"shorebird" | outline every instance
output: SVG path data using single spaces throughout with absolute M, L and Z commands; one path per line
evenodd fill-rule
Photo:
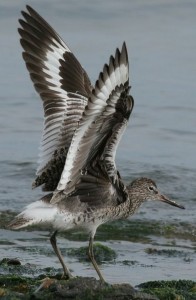
M 134 100 L 129 93 L 130 89 L 129 82 L 129 67 L 127 50 L 124 42 L 121 50 L 117 49 L 114 56 L 110 57 L 109 63 L 104 66 L 93 88 L 86 72 L 68 47 L 48 23 L 34 10 L 27 5 L 27 12 L 22 11 L 23 19 L 19 20 L 21 27 L 19 31 L 21 38 L 21 44 L 24 50 L 23 57 L 35 87 L 43 101 L 44 113 L 44 125 L 39 165 L 33 187 L 42 185 L 43 191 L 50 192 L 37 201 L 29 205 L 10 223 L 9 228 L 17 229 L 36 224 L 46 223 L 53 226 L 54 232 L 50 239 L 53 248 L 63 268 L 63 275 L 68 278 L 72 276 L 64 261 L 56 242 L 56 236 L 59 231 L 82 228 L 89 234 L 89 246 L 88 251 L 89 257 L 101 281 L 105 281 L 100 271 L 93 254 L 93 242 L 97 227 L 106 222 L 128 217 L 134 213 L 145 200 L 161 201 L 180 208 L 185 208 L 160 193 L 154 181 L 147 178 L 140 178 L 135 180 L 127 186 L 123 182 L 119 172 L 116 167 L 115 160 L 116 151 L 121 137 L 126 127 L 134 105 Z

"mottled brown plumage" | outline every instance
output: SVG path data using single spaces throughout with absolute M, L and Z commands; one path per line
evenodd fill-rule
M 135 213 L 141 204 L 146 200 L 161 201 L 180 208 L 184 207 L 169 199 L 159 192 L 154 181 L 147 178 L 141 178 L 134 180 L 128 187 L 124 184 L 119 172 L 116 167 L 115 161 L 116 151 L 122 135 L 126 127 L 133 108 L 134 102 L 132 96 L 128 94 L 130 90 L 129 81 L 129 67 L 127 50 L 124 42 L 121 50 L 117 49 L 114 56 L 110 57 L 109 63 L 105 65 L 93 89 L 86 73 L 70 50 L 54 30 L 31 8 L 27 6 L 27 12 L 22 12 L 24 19 L 19 21 L 22 27 L 19 31 L 21 38 L 21 43 L 24 50 L 23 57 L 35 87 L 43 101 L 44 115 L 44 128 L 42 141 L 41 158 L 37 172 L 37 176 L 33 184 L 34 188 L 42 184 L 44 191 L 52 191 L 40 200 L 31 204 L 10 223 L 9 228 L 16 229 L 39 223 L 46 223 L 53 226 L 55 230 L 50 240 L 53 248 L 63 268 L 63 275 L 69 278 L 72 276 L 65 264 L 60 251 L 56 243 L 56 233 L 60 231 L 83 229 L 89 233 L 89 257 L 100 279 L 104 281 L 93 255 L 93 240 L 98 226 L 106 222 L 127 217 Z

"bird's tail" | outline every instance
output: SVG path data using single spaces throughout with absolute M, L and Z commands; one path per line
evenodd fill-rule
M 57 212 L 57 207 L 53 205 L 50 204 L 49 200 L 51 199 L 51 195 L 48 195 L 46 196 L 40 200 L 33 203 L 27 206 L 24 211 L 23 211 L 18 215 L 14 218 L 14 219 L 7 227 L 10 229 L 16 230 L 22 228 L 32 225 L 40 223 L 51 223 L 54 217 Z

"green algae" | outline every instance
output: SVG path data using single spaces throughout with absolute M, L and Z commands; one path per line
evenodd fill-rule
M 109 223 L 104 224 L 97 229 L 96 238 L 101 241 L 110 240 L 124 240 L 134 242 L 148 243 L 152 240 L 152 236 L 160 237 L 159 236 L 171 239 L 182 239 L 186 240 L 195 241 L 195 237 L 196 227 L 192 224 L 182 223 L 184 224 L 174 224 L 166 225 L 162 222 L 142 220 L 131 220 L 120 220 Z M 73 241 L 86 241 L 88 238 L 88 236 L 82 232 L 79 231 L 75 232 L 69 232 L 59 234 Z
M 0 286 L 1 290 L 3 293 L 2 299 L 11 299 L 9 300 L 18 299 L 22 299 L 26 294 L 26 299 L 30 292 L 33 292 L 33 289 L 37 283 L 34 279 L 27 278 L 15 275 L 0 275 Z
M 139 262 L 137 261 L 125 260 L 124 259 L 121 263 L 126 266 L 132 266 L 139 265 Z
M 27 263 L 25 264 L 21 264 L 21 262 L 17 259 L 13 259 L 5 258 L 1 260 L 0 265 L 0 275 L 5 276 L 12 278 L 13 273 L 18 279 L 21 276 L 26 276 L 31 277 L 36 276 L 40 276 L 44 277 L 49 276 L 53 276 L 58 272 L 62 270 L 49 267 L 45 268 L 38 268 L 36 265 Z
M 156 296 L 161 300 L 196 300 L 196 282 L 188 280 L 179 280 L 177 281 L 174 280 L 170 281 L 153 281 L 144 283 L 139 285 L 140 290 L 146 293 L 148 293 Z
M 97 236 L 101 238 L 102 236 L 108 238 L 115 240 L 120 236 L 124 240 L 136 241 L 140 242 L 143 238 L 149 241 L 148 237 L 155 236 L 162 236 L 168 238 L 176 238 L 188 240 L 195 241 L 196 233 L 196 226 L 192 224 L 185 223 L 175 224 L 166 224 L 162 222 L 142 220 L 120 220 L 107 224 L 105 224 L 99 228 Z
M 158 298 L 152 295 L 141 292 L 138 292 L 135 290 L 128 284 L 116 284 L 114 285 L 104 284 L 94 278 L 89 278 L 81 277 L 75 278 L 68 280 L 58 280 L 54 278 L 49 285 L 45 286 L 42 281 L 38 278 L 31 279 L 22 277 L 12 276 L 0 276 L 0 295 L 2 299 L 7 300 L 13 300 L 24 299 L 28 300 L 32 299 L 41 300 L 65 299 L 86 300 L 111 300 L 115 299 L 124 300 L 157 300 Z
M 4 275 L 0 275 L 0 298 L 6 300 L 31 299 L 35 299 L 39 300 L 46 299 L 81 299 L 92 300 L 111 299 L 132 299 L 136 300 L 143 299 L 153 300 L 157 299 L 162 300 L 196 300 L 196 282 L 188 280 L 168 281 L 154 281 L 143 283 L 138 286 L 140 292 L 136 292 L 130 285 L 123 284 L 103 285 L 94 278 L 77 277 L 70 280 L 62 280 L 56 269 L 51 268 L 47 268 L 40 270 L 29 264 L 24 265 L 16 264 L 12 259 L 13 265 L 11 265 L 9 259 L 3 259 L 0 263 L 1 268 L 10 268 L 10 274 Z M 48 276 L 54 280 L 54 283 L 46 289 L 38 289 L 42 283 L 42 280 Z M 82 253 L 86 252 L 87 248 L 82 246 Z M 98 248 L 102 249 L 106 247 L 98 244 Z M 27 268 L 29 271 L 27 278 L 23 273 L 27 272 Z M 124 261 L 125 265 L 128 263 L 130 262 Z M 36 289 L 40 290 L 35 294 Z M 33 276 L 28 276 L 33 274 Z
M 95 259 L 96 259 L 97 263 L 101 264 L 101 263 L 105 262 L 114 261 L 114 260 L 117 256 L 116 252 L 112 249 L 111 248 L 100 243 L 94 243 L 93 247 Z M 78 258 L 80 262 L 81 261 L 85 261 L 89 262 L 88 251 L 88 247 L 79 247 L 81 248 L 73 249 L 69 249 L 66 251 L 68 256 L 74 256 Z
M 151 248 L 147 248 L 146 247 L 145 252 L 151 255 L 159 255 L 169 257 L 182 257 L 183 259 L 191 261 L 191 258 L 187 256 L 193 254 L 190 252 L 188 253 L 184 251 L 180 251 L 175 249 L 161 249 Z
M 13 259 L 12 257 L 12 259 L 8 258 L 3 258 L 0 262 L 0 267 L 2 265 L 6 266 L 7 265 L 21 265 L 21 263 L 17 258 Z
M 104 262 L 106 262 L 113 261 L 117 256 L 116 252 L 110 248 L 109 247 L 97 242 L 93 244 L 94 253 L 96 260 L 100 264 Z M 63 255 L 66 255 L 75 257 L 79 259 L 79 261 L 87 261 L 89 262 L 88 252 L 88 248 L 86 245 L 86 247 L 63 249 L 61 251 Z M 36 254 L 47 255 L 47 257 L 53 256 L 54 254 L 53 250 L 45 247 L 20 247 L 20 250 L 27 251 L 31 253 Z
M 9 300 L 28 299 L 34 299 L 41 300 L 46 299 L 50 300 L 57 299 L 94 300 L 118 299 L 125 300 L 168 300 L 196 300 L 196 282 L 187 280 L 169 281 L 152 281 L 140 284 L 137 291 L 128 284 L 113 284 L 115 285 L 103 284 L 94 278 L 78 277 L 68 280 L 58 279 L 56 276 L 50 285 L 42 287 L 42 282 L 41 277 L 29 278 L 13 275 L 12 276 L 8 275 L 4 276 L 0 275 L 0 295 L 1 299 Z

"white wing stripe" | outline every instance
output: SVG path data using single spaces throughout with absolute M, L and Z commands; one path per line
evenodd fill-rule
M 101 119 L 99 121 L 99 117 L 102 118 L 104 113 L 105 118 L 115 111 L 114 107 L 119 95 L 114 95 L 114 99 L 112 98 L 113 107 L 111 106 L 111 102 L 108 106 L 107 101 L 113 90 L 118 86 L 124 85 L 128 80 L 128 64 L 126 50 L 125 46 L 123 46 L 121 54 L 118 49 L 116 52 L 115 61 L 111 56 L 108 71 L 109 69 L 108 79 L 104 84 L 103 81 L 104 75 L 100 74 L 98 82 L 96 83 L 95 90 L 84 112 L 84 114 L 79 126 L 75 132 L 68 152 L 65 166 L 61 176 L 61 178 L 57 187 L 57 190 L 64 190 L 65 194 L 69 182 L 75 179 L 76 172 L 80 172 L 87 159 L 91 147 L 95 141 L 98 133 L 101 128 L 102 124 Z M 117 65 L 117 57 L 121 55 L 125 58 L 125 61 L 122 61 L 123 66 L 122 68 Z M 55 202 L 55 192 L 54 194 L 52 202 Z M 104 66 L 105 73 L 107 70 L 107 66 Z
M 27 12 L 22 11 L 23 19 L 19 20 L 20 25 L 19 32 L 21 39 L 21 44 L 24 50 L 23 55 L 28 70 L 36 90 L 40 95 L 43 101 L 44 113 L 44 122 L 42 140 L 40 147 L 39 162 L 40 163 L 36 173 L 38 180 L 36 186 L 45 183 L 46 189 L 51 188 L 46 184 L 50 184 L 51 179 L 45 179 L 42 173 L 51 170 L 54 165 L 54 153 L 66 153 L 69 146 L 79 119 L 80 119 L 92 88 L 88 76 L 85 71 L 67 46 L 47 22 L 35 11 L 29 6 L 27 6 Z M 60 170 L 56 177 L 60 177 Z M 57 182 L 53 184 L 56 186 Z

